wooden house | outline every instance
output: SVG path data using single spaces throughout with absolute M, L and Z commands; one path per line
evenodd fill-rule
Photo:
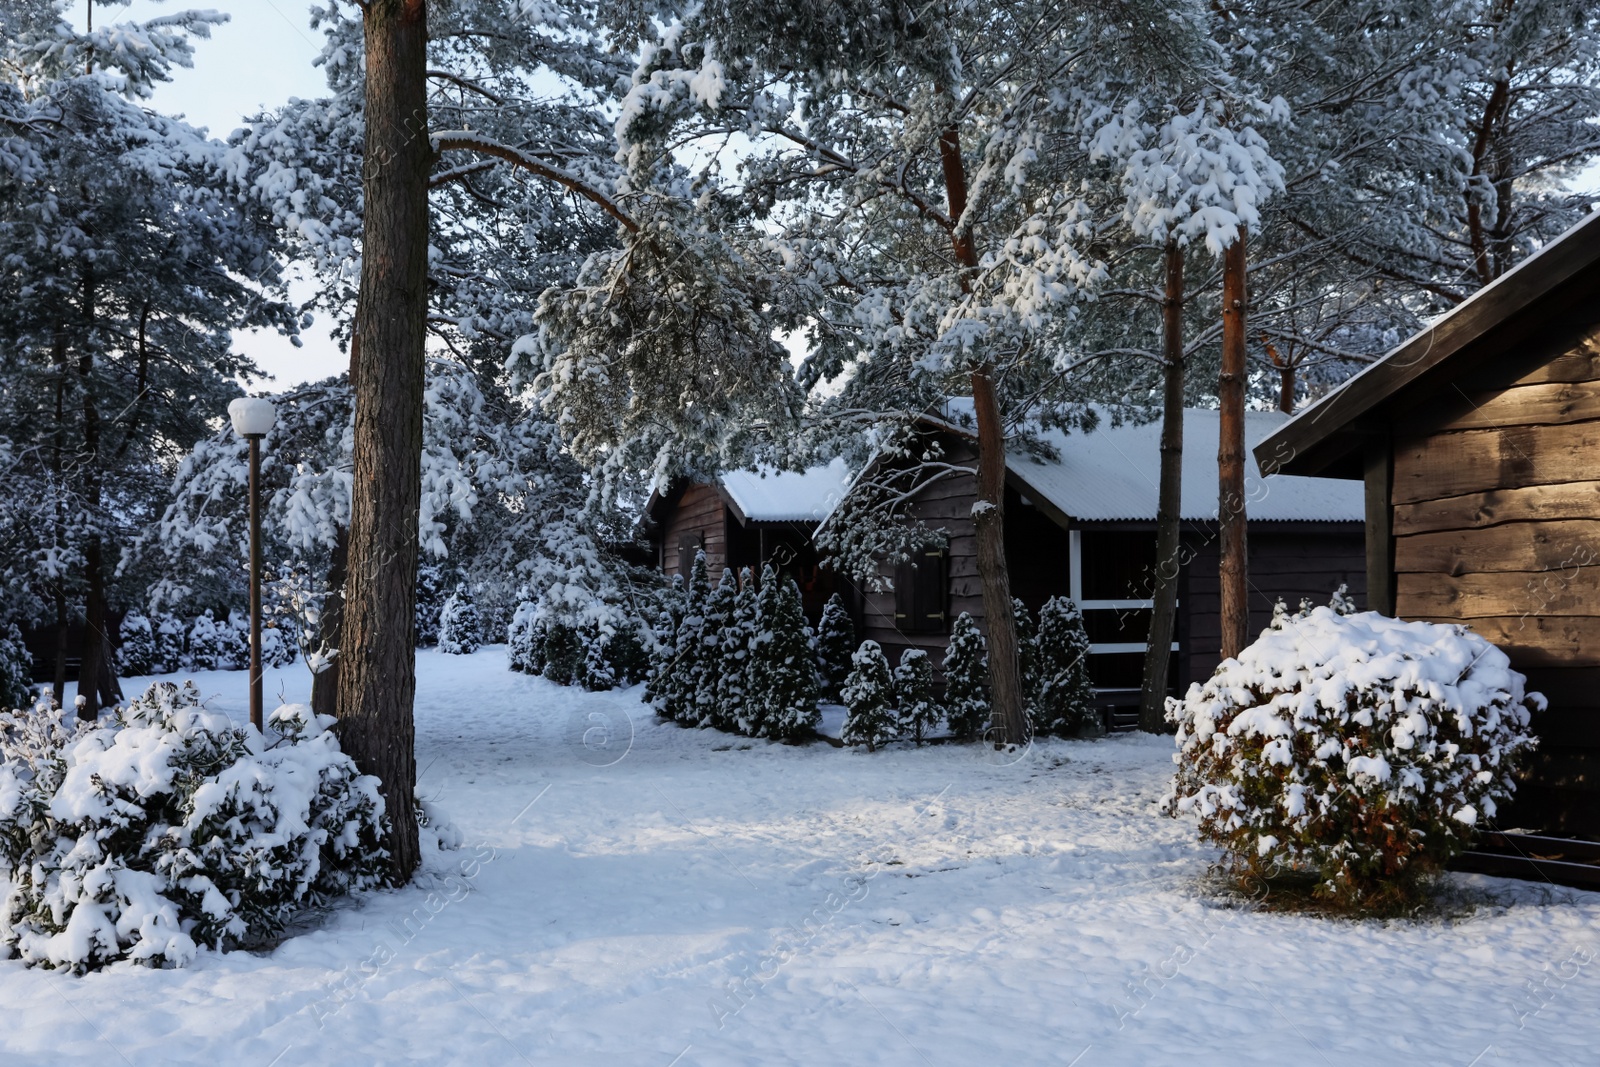
M 1358 480 L 1364 485 L 1370 603 L 1402 618 L 1465 623 L 1503 649 L 1551 704 L 1534 722 L 1542 743 L 1513 807 L 1500 822 L 1558 833 L 1600 836 L 1600 562 L 1600 218 L 1597 212 L 1267 437 L 1255 450 L 1261 465 L 1291 474 Z
M 802 472 L 744 471 L 729 472 L 713 482 L 680 481 L 652 494 L 645 508 L 645 531 L 655 551 L 657 565 L 664 573 L 687 576 L 696 551 L 705 551 L 713 585 L 724 568 L 758 570 L 768 562 L 799 583 L 807 616 L 815 621 L 828 597 L 842 586 L 836 573 L 821 567 L 812 536 L 820 522 L 831 512 L 849 484 L 849 473 L 843 460 Z
M 1137 711 L 1153 593 L 1160 424 L 1114 426 L 1104 420 L 1092 433 L 1046 432 L 1043 437 L 1056 456 L 1042 459 L 1016 448 L 1007 455 L 1006 550 L 1012 593 L 1035 612 L 1052 596 L 1069 595 L 1082 607 L 1092 647 L 1090 670 L 1103 704 L 1124 720 Z M 1251 481 L 1248 498 L 1252 625 L 1265 627 L 1278 597 L 1296 606 L 1303 597 L 1324 604 L 1341 584 L 1360 602 L 1365 593 L 1361 494 L 1357 487 L 1292 477 Z M 923 647 L 939 661 L 954 617 L 967 611 L 982 629 L 984 618 L 971 508 L 976 499 L 974 475 L 959 472 L 919 491 L 910 508 L 911 518 L 948 532 L 948 540 L 919 552 L 916 565 L 901 564 L 890 592 L 856 591 L 859 635 L 879 641 L 896 661 L 902 648 Z M 1218 417 L 1214 410 L 1186 410 L 1178 605 L 1171 684 L 1177 691 L 1209 676 L 1219 659 L 1218 529 L 1216 524 Z M 945 461 L 961 466 L 975 459 L 973 436 L 954 413 L 927 421 L 928 432 L 940 436 Z M 1287 416 L 1264 411 L 1247 415 L 1247 436 L 1252 443 L 1280 426 Z

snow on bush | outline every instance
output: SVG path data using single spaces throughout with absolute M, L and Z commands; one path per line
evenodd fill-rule
M 986 642 L 969 614 L 963 611 L 953 624 L 943 664 L 946 685 L 944 704 L 950 731 L 956 737 L 965 739 L 981 735 L 986 729 L 990 714 Z
M 1177 726 L 1177 773 L 1163 807 L 1170 815 L 1197 815 L 1201 834 L 1226 848 L 1230 865 L 1242 878 L 1292 871 L 1317 875 L 1316 897 L 1345 906 L 1382 909 L 1405 904 L 1514 789 L 1514 767 L 1535 743 L 1529 729 L 1530 711 L 1544 707 L 1544 697 L 1524 692 L 1525 677 L 1511 669 L 1506 654 L 1461 626 L 1401 621 L 1373 612 L 1344 615 L 1327 606 L 1292 616 L 1281 610 L 1256 642 L 1219 666 L 1211 679 L 1168 701 L 1167 719 Z
M 379 883 L 387 857 L 380 844 L 383 804 L 375 777 L 361 775 L 327 728 L 334 722 L 303 705 L 280 706 L 268 721 L 280 738 L 268 748 L 259 732 L 200 705 L 194 684 L 156 683 L 108 724 L 64 724 L 59 710 L 48 706 L 0 715 L 0 863 L 9 868 L 13 885 L 0 916 L 0 942 L 29 963 L 88 971 L 118 960 L 173 967 L 190 962 L 200 946 L 216 948 L 277 931 L 294 910 Z
M 935 680 L 932 662 L 924 649 L 908 648 L 903 651 L 900 662 L 894 673 L 894 688 L 898 705 L 900 731 L 913 737 L 916 744 L 920 746 L 924 738 L 941 720 L 943 713 L 935 698 L 934 691 Z
M 870 753 L 896 736 L 898 725 L 890 664 L 877 641 L 867 640 L 862 643 L 852 657 L 852 669 L 843 688 L 842 697 L 848 710 L 842 727 L 841 738 L 845 745 L 865 745 Z
M 124 677 L 138 677 L 155 673 L 157 655 L 155 631 L 149 618 L 137 610 L 131 610 L 125 615 L 119 628 L 120 644 L 116 651 L 116 665 L 118 674 Z
M 437 644 L 441 652 L 458 655 L 469 654 L 477 650 L 481 642 L 481 631 L 478 610 L 466 583 L 458 583 L 454 591 L 444 604 L 439 615 Z

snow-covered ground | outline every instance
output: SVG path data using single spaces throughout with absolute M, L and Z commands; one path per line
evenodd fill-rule
M 1199 884 L 1210 858 L 1188 826 L 1155 813 L 1170 767 L 1168 738 L 1041 743 L 1013 764 L 971 746 L 892 747 L 875 755 L 818 744 L 797 748 L 656 724 L 633 692 L 594 695 L 509 673 L 496 646 L 467 657 L 421 654 L 417 711 L 420 790 L 451 814 L 467 840 L 460 852 L 434 853 L 413 887 L 369 895 L 335 910 L 269 953 L 204 954 L 189 970 L 152 971 L 128 965 L 80 978 L 0 962 L 0 1065 L 324 1064 L 965 1065 L 978 1064 L 1594 1064 L 1600 1043 L 1600 895 L 1490 879 L 1458 879 L 1486 901 L 1459 920 L 1393 924 L 1334 922 L 1227 907 Z M 199 675 L 213 706 L 243 715 L 244 673 Z M 269 699 L 305 700 L 309 678 L 297 667 L 268 674 Z

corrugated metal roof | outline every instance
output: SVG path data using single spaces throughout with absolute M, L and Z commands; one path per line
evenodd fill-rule
M 802 472 L 775 471 L 770 468 L 724 473 L 720 480 L 722 488 L 735 507 L 746 520 L 773 522 L 786 521 L 819 523 L 830 514 L 850 483 L 850 473 L 843 458 L 836 458 L 825 466 L 814 467 Z
M 1058 461 L 1041 461 L 1020 452 L 1008 452 L 1007 468 L 1039 496 L 1070 517 L 1087 521 L 1154 520 L 1157 515 L 1160 423 L 1111 425 L 1105 416 L 1093 433 L 1047 432 L 1042 436 L 1060 452 Z M 1364 521 L 1364 492 L 1360 482 L 1278 474 L 1264 479 L 1249 462 L 1246 466 L 1246 512 L 1253 520 Z M 1219 412 L 1207 409 L 1186 409 L 1184 420 L 1183 465 L 1181 513 L 1184 520 L 1213 520 L 1217 514 Z M 1246 452 L 1288 420 L 1288 416 L 1279 412 L 1246 413 Z

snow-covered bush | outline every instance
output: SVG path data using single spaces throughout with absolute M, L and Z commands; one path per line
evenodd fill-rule
M 1461 626 L 1395 620 L 1373 612 L 1343 615 L 1326 606 L 1299 615 L 1280 614 L 1256 642 L 1219 666 L 1211 679 L 1168 701 L 1167 719 L 1177 726 L 1178 770 L 1164 805 L 1169 814 L 1197 816 L 1202 835 L 1226 848 L 1234 872 L 1249 879 L 1288 871 L 1317 876 L 1315 896 L 1340 906 L 1383 911 L 1405 906 L 1514 789 L 1512 771 L 1534 744 L 1529 713 L 1544 706 L 1501 651 Z
M 1089 641 L 1078 606 L 1070 598 L 1054 597 L 1047 601 L 1040 612 L 1034 648 L 1037 677 L 1034 699 L 1034 720 L 1037 732 L 1069 736 L 1084 732 L 1098 732 L 1101 721 L 1094 705 L 1094 690 L 1088 669 Z
M 842 696 L 847 709 L 840 738 L 848 745 L 865 745 L 869 752 L 896 736 L 898 724 L 890 665 L 880 645 L 876 641 L 868 640 L 862 643 L 852 657 L 852 669 L 843 688 Z
M 756 635 L 751 644 L 751 701 L 760 704 L 761 735 L 787 741 L 811 733 L 820 722 L 818 703 L 820 695 L 812 633 L 804 617 L 799 588 L 791 579 L 779 576 L 770 567 L 764 568 Z
M 840 595 L 834 592 L 825 604 L 817 631 L 817 657 L 823 677 L 824 695 L 831 700 L 840 700 L 840 690 L 851 668 L 851 658 L 857 646 L 853 620 Z
M 221 631 L 227 626 L 226 619 L 219 625 L 211 609 L 207 609 L 194 619 L 188 630 L 186 654 L 182 666 L 197 670 L 227 669 L 221 666 L 231 641 Z
M 925 650 L 908 647 L 903 653 L 894 675 L 894 685 L 899 711 L 899 725 L 901 732 L 910 734 L 918 745 L 922 744 L 925 734 L 935 726 L 943 714 L 934 697 L 934 675 L 932 663 Z
M 160 612 L 151 619 L 154 634 L 155 650 L 151 666 L 151 673 L 156 674 L 174 673 L 185 666 L 185 629 L 179 617 L 167 612 Z
M 0 918 L 0 941 L 30 964 L 86 970 L 124 959 L 151 965 L 183 965 L 203 946 L 218 948 L 277 931 L 296 909 L 379 883 L 386 867 L 381 842 L 383 804 L 376 779 L 360 774 L 327 728 L 334 722 L 301 705 L 279 707 L 268 721 L 283 739 L 268 749 L 260 733 L 201 706 L 193 684 L 156 683 L 108 724 L 63 724 L 59 710 L 46 706 L 0 716 L 0 857 L 14 882 Z
M 713 726 L 724 730 L 749 732 L 749 726 L 753 719 L 752 643 L 756 635 L 758 612 L 758 596 L 752 571 L 744 567 L 740 573 L 738 590 L 731 615 L 722 628 L 720 644 L 721 671 L 718 679 Z
M 247 669 L 250 659 L 249 612 L 238 612 L 217 624 L 218 646 L 218 669 L 229 670 Z
M 708 727 L 723 725 L 723 716 L 719 701 L 725 667 L 730 661 L 725 658 L 723 644 L 726 629 L 735 622 L 738 587 L 733 571 L 725 567 L 718 582 L 707 600 L 699 640 L 702 647 L 697 658 L 699 678 L 693 697 L 692 708 L 688 713 L 687 724 Z
M 157 654 L 155 635 L 150 619 L 137 610 L 131 610 L 124 616 L 119 629 L 120 643 L 116 651 L 116 665 L 118 674 L 124 677 L 138 677 L 156 673 L 154 669 Z
M 538 625 L 537 605 L 523 598 L 515 610 L 507 628 L 506 643 L 509 666 L 514 671 L 537 675 L 544 671 L 544 639 L 546 635 L 544 628 Z
M 652 685 L 656 710 L 661 717 L 687 725 L 697 722 L 697 704 L 705 658 L 708 654 L 703 638 L 706 624 L 705 613 L 711 593 L 704 551 L 697 551 L 683 593 L 682 614 L 670 645 L 670 657 L 665 659 L 659 653 L 653 671 L 658 681 Z
M 544 667 L 542 676 L 556 684 L 566 686 L 578 684 L 583 676 L 587 657 L 581 632 L 574 627 L 555 619 L 541 619 L 537 625 L 543 630 Z
M 477 650 L 481 642 L 481 630 L 478 612 L 470 591 L 465 583 L 458 583 L 455 590 L 445 602 L 440 612 L 438 628 L 438 648 L 444 653 L 458 655 L 469 654 Z
M 27 707 L 31 700 L 32 661 L 20 630 L 13 621 L 0 620 L 0 709 Z
M 953 624 L 943 663 L 945 678 L 945 697 L 944 704 L 951 733 L 958 738 L 969 738 L 981 735 L 987 727 L 990 718 L 986 642 L 969 614 L 963 611 Z
M 1012 598 L 1019 676 L 1023 700 L 1023 713 L 1030 721 L 1034 718 L 1041 680 L 1039 669 L 1037 645 L 1037 626 L 1033 615 L 1021 599 Z
M 447 597 L 446 592 L 447 584 L 441 569 L 437 564 L 423 563 L 418 566 L 416 586 L 414 616 L 416 628 L 416 642 L 419 647 L 430 647 L 439 643 L 441 617 Z
M 279 620 L 274 620 L 264 624 L 261 631 L 262 659 L 264 667 L 283 668 L 294 663 L 298 655 L 298 642 L 292 631 Z

